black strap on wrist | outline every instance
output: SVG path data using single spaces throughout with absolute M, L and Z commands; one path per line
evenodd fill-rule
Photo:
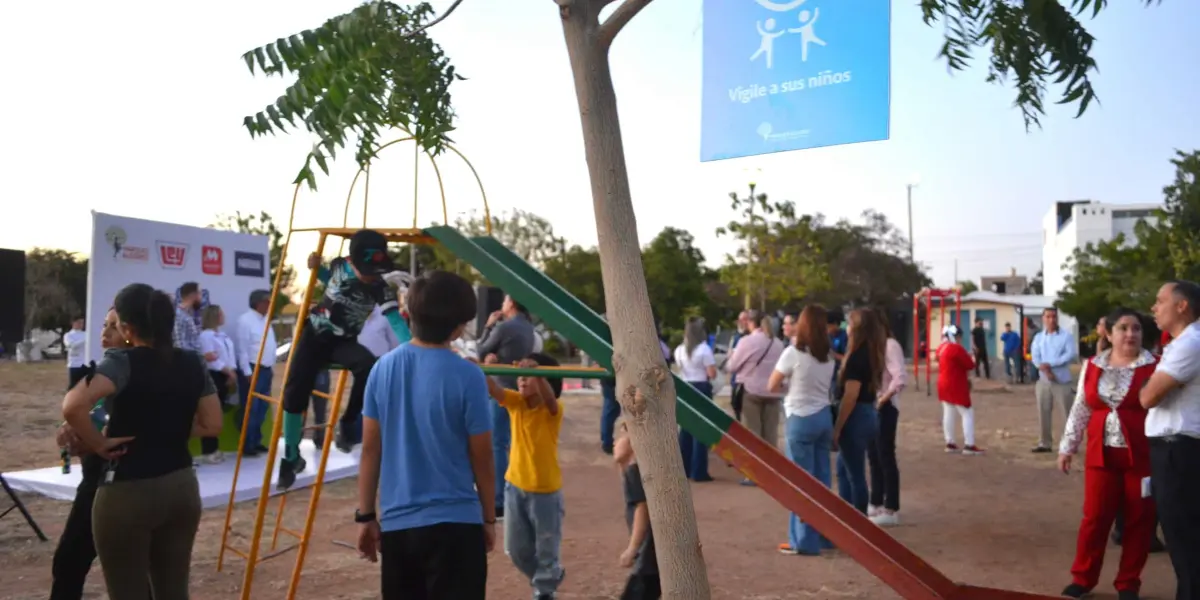
M 375 512 L 362 513 L 356 509 L 354 517 L 355 522 L 361 524 L 373 522 L 377 520 L 377 516 Z

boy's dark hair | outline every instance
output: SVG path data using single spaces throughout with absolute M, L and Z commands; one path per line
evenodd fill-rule
M 180 288 L 180 298 L 186 297 L 199 292 L 199 285 L 195 282 L 185 282 Z
M 443 271 L 428 271 L 417 278 L 409 288 L 406 298 L 412 336 L 424 343 L 441 344 L 449 341 L 455 330 L 476 317 L 476 295 L 470 283 L 456 274 Z
M 840 326 L 845 319 L 845 314 L 838 310 L 831 310 L 826 313 L 826 319 L 827 325 L 834 326 Z
M 145 284 L 135 283 L 127 286 L 118 293 L 114 301 L 114 309 L 121 321 L 130 326 L 141 340 L 160 352 L 163 357 L 170 357 L 173 349 L 173 332 L 176 311 L 172 301 L 168 295 Z
M 536 362 L 541 367 L 556 367 L 561 366 L 559 362 L 553 358 L 545 354 L 539 353 L 531 353 L 528 357 Z M 554 394 L 555 398 L 561 397 L 563 382 L 561 377 L 555 377 L 553 378 L 546 378 Z
M 81 314 L 77 314 L 73 316 L 72 321 L 72 322 L 77 321 L 85 320 L 85 316 Z

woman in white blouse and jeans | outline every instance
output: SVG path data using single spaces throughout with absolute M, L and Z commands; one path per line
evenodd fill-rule
M 1072 581 L 1062 592 L 1065 597 L 1080 598 L 1089 594 L 1098 583 L 1110 530 L 1117 512 L 1124 513 L 1125 523 L 1120 562 L 1114 584 L 1120 600 L 1137 600 L 1141 582 L 1140 577 L 1155 534 L 1155 505 L 1144 488 L 1144 481 L 1150 474 L 1149 446 L 1145 431 L 1146 411 L 1139 402 L 1139 393 L 1156 369 L 1156 359 L 1142 347 L 1143 332 L 1140 314 L 1122 307 L 1108 317 L 1110 348 L 1084 364 L 1074 402 L 1059 449 L 1058 468 L 1068 474 L 1086 432 L 1085 496 L 1075 558 L 1071 569 Z
M 768 390 L 779 391 L 786 378 L 788 386 L 783 402 L 786 417 L 785 428 L 788 454 L 793 461 L 827 487 L 831 485 L 831 451 L 833 443 L 833 417 L 830 405 L 830 392 L 835 364 L 826 327 L 827 317 L 825 309 L 816 305 L 810 305 L 803 310 L 794 329 L 795 343 L 784 350 L 768 380 Z M 822 548 L 832 548 L 829 542 L 814 529 L 801 521 L 796 514 L 789 516 L 788 542 L 779 545 L 779 551 L 784 554 L 817 556 Z
M 232 340 L 220 329 L 225 323 L 225 316 L 220 306 L 214 304 L 206 307 L 202 313 L 202 330 L 199 336 L 200 347 L 210 375 L 213 381 L 223 407 L 229 398 L 236 389 L 235 356 Z M 223 462 L 224 458 L 219 449 L 218 437 L 203 437 L 201 441 L 201 461 L 211 465 Z
M 712 381 L 716 376 L 716 363 L 712 350 L 707 344 L 707 335 L 702 318 L 690 318 L 686 324 L 684 342 L 675 349 L 674 355 L 675 361 L 679 366 L 680 377 L 711 399 L 713 393 Z M 701 482 L 712 481 L 708 468 L 708 446 L 681 428 L 679 434 L 679 442 L 684 464 L 686 477 L 692 481 Z

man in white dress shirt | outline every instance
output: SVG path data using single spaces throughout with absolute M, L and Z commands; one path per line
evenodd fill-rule
M 1200 285 L 1186 281 L 1171 281 L 1160 287 L 1153 310 L 1157 325 L 1174 339 L 1165 347 L 1156 372 L 1140 392 L 1140 403 L 1150 410 L 1145 423 L 1146 433 L 1150 443 L 1151 485 L 1166 544 L 1177 578 L 1176 600 L 1200 600 L 1200 323 Z
M 85 359 L 87 336 L 85 329 L 85 319 L 81 316 L 77 316 L 72 323 L 72 329 L 63 336 L 63 345 L 67 360 L 69 379 L 68 390 L 74 387 L 87 373 L 87 367 Z
M 273 329 L 267 326 L 269 322 L 268 312 L 271 292 L 267 290 L 256 290 L 250 294 L 249 303 L 250 309 L 238 317 L 234 334 L 234 341 L 238 373 L 239 409 L 235 417 L 238 424 L 243 423 L 245 407 L 250 406 L 250 418 L 246 435 L 243 454 L 250 457 L 268 453 L 262 441 L 262 427 L 270 405 L 257 397 L 250 403 L 250 383 L 265 331 L 267 335 L 266 344 L 262 349 L 261 358 L 258 362 L 259 372 L 254 391 L 265 396 L 270 396 L 273 382 L 273 369 L 276 360 L 277 344 Z

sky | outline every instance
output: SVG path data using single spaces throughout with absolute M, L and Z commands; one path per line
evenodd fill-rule
M 744 191 L 751 181 L 776 200 L 793 200 L 801 211 L 854 219 L 868 208 L 883 212 L 902 230 L 907 228 L 906 185 L 913 181 L 914 253 L 938 285 L 1016 270 L 1032 277 L 1041 263 L 1041 219 L 1055 200 L 1086 199 L 1116 203 L 1155 202 L 1174 174 L 1169 161 L 1175 150 L 1200 146 L 1200 123 L 1194 109 L 1200 88 L 1193 61 L 1200 55 L 1200 2 L 1173 0 L 1148 8 L 1133 0 L 1114 2 L 1087 26 L 1096 38 L 1098 104 L 1077 120 L 1074 107 L 1051 106 L 1040 130 L 1026 131 L 1011 88 L 985 83 L 985 53 L 969 71 L 950 73 L 936 57 L 943 29 L 923 25 L 916 1 L 893 3 L 890 140 L 700 164 L 701 0 L 656 0 L 624 29 L 610 53 L 641 243 L 669 225 L 689 230 L 713 267 L 734 247 L 713 232 L 733 217 L 727 194 Z M 133 0 L 117 3 L 7 2 L 0 4 L 5 91 L 0 96 L 0 125 L 7 143 L 0 147 L 0 247 L 57 247 L 84 253 L 90 247 L 91 211 L 206 226 L 220 213 L 266 211 L 286 224 L 296 173 L 313 140 L 306 132 L 252 141 L 240 122 L 279 96 L 288 81 L 251 76 L 240 57 L 244 51 L 312 26 L 358 5 L 358 0 L 220 0 L 197 4 Z M 431 33 L 466 80 L 452 86 L 458 129 L 451 137 L 478 172 L 493 213 L 517 208 L 545 216 L 568 241 L 590 247 L 596 238 L 578 111 L 558 11 L 552 0 L 468 1 Z M 369 226 L 411 227 L 414 196 L 414 148 L 406 142 L 387 149 L 371 172 Z M 293 224 L 297 227 L 341 226 L 343 207 L 356 166 L 348 151 L 314 192 L 301 190 Z M 468 166 L 453 156 L 439 158 L 450 218 L 483 209 L 483 198 Z M 415 170 L 419 224 L 442 221 L 437 182 L 428 159 Z M 291 256 L 304 256 L 315 243 L 298 236 Z M 361 219 L 363 188 L 360 182 L 350 211 Z M 439 13 L 451 0 L 432 0 Z

